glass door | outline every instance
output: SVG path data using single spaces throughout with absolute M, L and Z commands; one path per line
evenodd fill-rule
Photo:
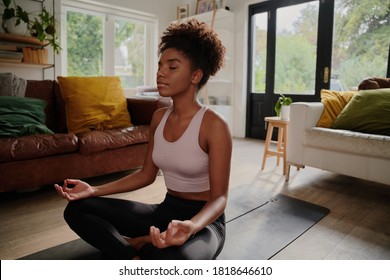
M 319 88 L 324 87 L 329 82 L 328 78 L 330 61 L 330 52 L 326 53 L 323 49 L 331 49 L 330 40 L 325 44 L 319 44 L 319 25 L 321 18 L 321 13 L 327 12 L 326 3 L 333 3 L 333 0 L 325 1 L 270 1 L 252 5 L 249 9 L 250 22 L 248 74 L 250 73 L 248 80 L 247 136 L 264 139 L 266 131 L 263 117 L 275 115 L 274 105 L 281 94 L 291 97 L 294 101 L 319 101 Z

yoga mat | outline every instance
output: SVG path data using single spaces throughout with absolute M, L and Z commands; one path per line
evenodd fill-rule
M 81 239 L 77 239 L 72 241 L 43 250 L 21 258 L 19 259 L 24 260 L 95 260 L 106 259 L 102 256 L 101 252 L 96 249 Z
M 259 187 L 246 185 L 236 187 L 230 191 L 228 205 L 225 212 L 226 216 L 226 239 L 224 247 L 217 259 L 222 260 L 234 259 L 241 260 L 257 259 L 262 260 L 270 259 L 309 229 L 329 213 L 329 209 L 281 194 L 273 196 L 265 192 Z M 105 259 L 99 251 L 80 239 L 75 240 L 20 258 L 27 260 L 86 260 Z
M 228 220 L 226 227 L 226 238 L 224 247 L 217 259 L 222 260 L 266 260 L 271 258 L 291 243 L 324 217 L 330 212 L 327 208 L 310 203 L 284 195 L 279 194 L 247 212 Z

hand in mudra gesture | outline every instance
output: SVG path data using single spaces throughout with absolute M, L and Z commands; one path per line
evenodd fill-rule
M 61 196 L 69 201 L 71 201 L 90 197 L 93 195 L 94 191 L 93 187 L 92 187 L 87 183 L 83 181 L 79 180 L 71 179 L 66 179 L 61 187 L 57 184 L 54 185 L 57 191 Z
M 195 226 L 193 222 L 189 220 L 181 221 L 176 220 L 172 220 L 168 227 L 166 231 L 162 232 L 157 228 L 153 226 L 150 229 L 150 234 L 151 240 L 153 245 L 159 248 L 164 248 L 172 246 L 179 246 L 185 243 L 195 232 Z

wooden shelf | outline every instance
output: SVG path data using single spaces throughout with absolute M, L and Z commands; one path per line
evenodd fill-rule
M 38 40 L 38 39 L 34 37 L 24 36 L 6 33 L 0 33 L 0 42 L 3 43 L 8 44 L 15 45 L 19 47 L 27 46 L 36 47 L 44 47 L 47 43 L 46 41 L 42 42 Z
M 25 68 L 31 68 L 42 69 L 46 69 L 54 67 L 54 65 L 52 64 L 36 64 L 32 63 L 16 62 L 12 62 L 0 61 L 0 66 L 18 67 Z

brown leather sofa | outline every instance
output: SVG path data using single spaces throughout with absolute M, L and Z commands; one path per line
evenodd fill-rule
M 15 191 L 25 191 L 56 183 L 60 183 L 66 178 L 77 178 L 81 179 L 138 168 L 142 166 L 149 139 L 149 127 L 153 113 L 159 108 L 169 106 L 171 101 L 161 98 L 136 97 L 127 99 L 128 108 L 134 128 L 126 129 L 118 129 L 81 133 L 76 135 L 67 131 L 65 105 L 58 83 L 51 80 L 37 81 L 27 80 L 26 97 L 38 98 L 47 101 L 47 106 L 45 110 L 47 127 L 54 131 L 54 135 L 43 134 L 23 136 L 16 138 L 0 138 L 0 192 Z

